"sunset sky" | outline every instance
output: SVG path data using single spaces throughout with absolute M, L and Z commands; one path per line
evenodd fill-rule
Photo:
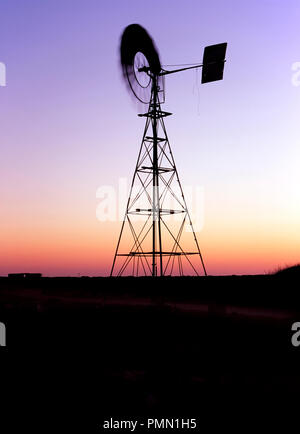
M 144 126 L 144 119 L 136 117 L 138 112 L 123 83 L 119 66 L 119 40 L 124 27 L 132 23 L 139 23 L 147 29 L 158 46 L 162 65 L 201 62 L 205 45 L 228 42 L 227 57 L 223 81 L 201 85 L 198 72 L 190 71 L 167 77 L 165 110 L 175 114 L 166 119 L 167 130 L 183 186 L 201 187 L 204 191 L 204 227 L 197 235 L 209 274 L 248 274 L 269 272 L 279 267 L 300 262 L 300 87 L 292 84 L 292 65 L 300 60 L 300 4 L 298 0 L 158 0 L 3 0 L 0 5 L 0 61 L 6 64 L 6 87 L 0 87 L 1 160 L 0 167 L 0 275 L 15 272 L 40 272 L 47 276 L 109 275 L 121 222 L 100 222 L 95 215 L 100 199 L 96 197 L 97 188 L 104 186 L 118 187 L 120 177 L 131 181 Z

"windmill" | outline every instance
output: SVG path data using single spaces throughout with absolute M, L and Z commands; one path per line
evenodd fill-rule
M 126 27 L 122 35 L 120 49 L 120 57 L 124 80 L 131 93 L 139 102 L 148 106 L 147 112 L 137 115 L 146 119 L 143 136 L 132 181 L 125 214 L 117 244 L 110 275 L 115 276 L 129 275 L 138 276 L 161 276 L 190 274 L 194 275 L 207 274 L 203 259 L 179 178 L 166 130 L 164 119 L 172 114 L 161 109 L 161 104 L 165 102 L 164 80 L 166 75 L 202 67 L 202 84 L 223 79 L 223 73 L 227 43 L 209 46 L 204 49 L 203 63 L 174 70 L 166 70 L 162 68 L 157 50 L 147 31 L 137 23 Z M 187 234 L 191 238 L 186 244 L 183 240 Z

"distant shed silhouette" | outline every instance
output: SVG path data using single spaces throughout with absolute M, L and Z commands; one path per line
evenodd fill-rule
M 7 275 L 9 276 L 7 277 L 12 278 L 16 278 L 21 279 L 28 278 L 32 279 L 31 278 L 35 279 L 36 278 L 40 278 L 42 277 L 42 273 L 11 273 Z

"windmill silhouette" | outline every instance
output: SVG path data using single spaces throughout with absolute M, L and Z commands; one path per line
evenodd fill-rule
M 205 47 L 203 63 L 170 71 L 165 70 L 161 66 L 158 53 L 151 38 L 145 29 L 136 23 L 125 28 L 121 40 L 121 63 L 126 84 L 135 97 L 142 103 L 148 105 L 148 112 L 137 115 L 146 119 L 143 136 L 132 181 L 125 214 L 116 248 L 110 276 L 132 275 L 137 276 L 199 275 L 201 269 L 203 274 L 207 275 L 202 255 L 186 202 L 166 130 L 164 119 L 172 114 L 161 109 L 161 104 L 165 101 L 164 80 L 166 75 L 190 69 L 202 67 L 202 83 L 222 80 L 227 43 Z

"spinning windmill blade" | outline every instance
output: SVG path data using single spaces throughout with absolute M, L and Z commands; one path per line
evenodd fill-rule
M 145 104 L 149 104 L 151 99 L 152 83 L 153 76 L 158 76 L 161 71 L 161 66 L 158 53 L 153 41 L 146 30 L 138 24 L 133 24 L 126 27 L 121 38 L 120 51 L 121 65 L 125 82 L 128 87 L 139 101 Z M 161 92 L 163 89 L 163 78 L 161 77 L 158 84 Z

